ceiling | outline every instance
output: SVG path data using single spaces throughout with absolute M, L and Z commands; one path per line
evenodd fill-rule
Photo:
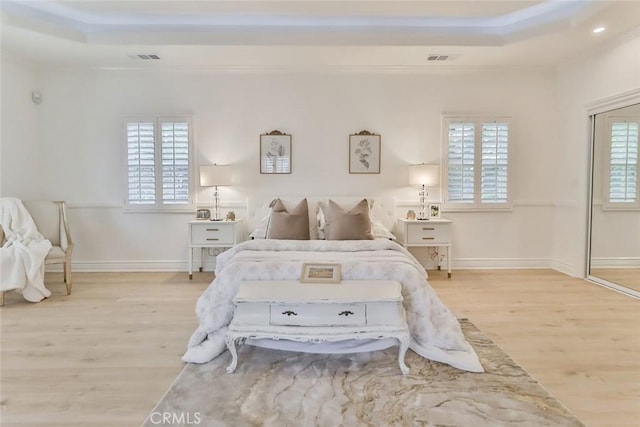
M 2 18 L 2 50 L 45 63 L 110 68 L 137 68 L 142 67 L 251 69 L 256 67 L 325 69 L 338 67 L 353 68 L 418 69 L 510 66 L 551 66 L 631 33 L 638 33 L 640 26 L 640 0 L 612 1 L 566 0 L 531 1 L 447 0 L 374 1 L 286 0 L 161 1 L 151 0 L 110 1 L 76 0 L 1 0 L 0 7 Z M 448 55 L 447 60 L 427 61 L 430 55 Z M 600 25 L 607 27 L 604 32 L 595 35 L 591 30 Z M 139 55 L 157 55 L 160 59 L 140 59 Z

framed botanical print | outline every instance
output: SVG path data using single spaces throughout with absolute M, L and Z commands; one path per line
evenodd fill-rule
M 354 174 L 380 174 L 380 168 L 381 138 L 379 134 L 375 134 L 365 130 L 349 136 L 349 173 Z
M 291 135 L 283 133 L 277 130 L 264 134 L 260 135 L 260 174 L 291 174 L 291 151 L 292 147 L 291 140 Z

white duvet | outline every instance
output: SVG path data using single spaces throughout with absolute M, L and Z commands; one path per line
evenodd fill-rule
M 410 253 L 397 243 L 387 240 L 355 241 L 336 241 L 314 240 L 299 241 L 283 240 L 250 240 L 242 243 L 218 256 L 215 279 L 199 298 L 196 305 L 199 326 L 190 338 L 183 360 L 192 363 L 204 363 L 215 358 L 226 349 L 224 337 L 233 315 L 234 306 L 233 299 L 241 282 L 249 280 L 299 280 L 303 262 L 337 262 L 342 264 L 342 280 L 360 280 L 364 279 L 395 280 L 400 282 L 411 336 L 410 348 L 425 358 L 445 363 L 460 369 L 475 372 L 484 372 L 474 350 L 466 340 L 455 317 L 442 302 L 427 281 L 424 269 Z M 285 341 L 279 340 L 270 345 L 288 349 Z

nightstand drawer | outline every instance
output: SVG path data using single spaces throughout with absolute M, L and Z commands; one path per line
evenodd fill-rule
M 228 244 L 230 245 L 234 245 L 234 229 L 233 224 L 230 224 L 211 222 L 199 224 L 193 224 L 191 231 L 191 244 L 216 245 Z
M 435 223 L 430 223 L 427 221 L 424 223 L 416 223 L 408 224 L 407 234 L 407 244 L 425 244 L 441 242 L 450 243 L 450 229 L 449 224 Z
M 280 303 L 270 305 L 270 325 L 307 326 L 353 326 L 366 324 L 366 304 L 294 304 Z

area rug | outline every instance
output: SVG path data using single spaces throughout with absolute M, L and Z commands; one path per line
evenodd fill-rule
M 407 351 L 406 360 L 411 372 L 403 377 L 398 366 L 397 347 L 375 352 L 337 355 L 299 353 L 260 348 L 247 345 L 239 347 L 237 371 L 229 375 L 225 370 L 232 359 L 228 351 L 204 365 L 188 364 L 144 422 L 145 427 L 160 425 L 230 427 L 261 426 L 374 426 L 378 427 L 395 426 L 583 426 L 581 422 L 468 320 L 462 319 L 461 323 L 466 337 L 478 353 L 486 372 L 481 374 L 465 372 L 437 362 L 428 361 L 411 351 Z

